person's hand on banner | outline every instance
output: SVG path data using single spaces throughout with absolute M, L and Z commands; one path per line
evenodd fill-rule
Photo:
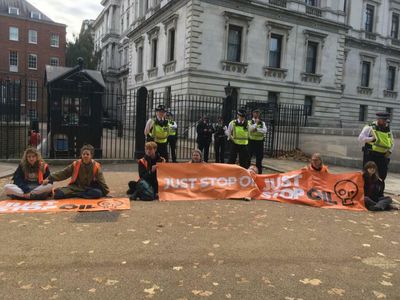
M 151 169 L 151 172 L 155 172 L 157 168 L 157 165 L 153 165 Z
M 43 186 L 44 184 L 44 186 L 48 184 L 49 182 L 49 180 L 48 179 L 44 179 L 42 183 Z

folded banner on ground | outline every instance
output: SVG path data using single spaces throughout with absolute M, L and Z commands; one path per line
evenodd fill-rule
M 157 175 L 159 187 L 159 199 L 163 201 L 188 200 L 234 199 L 251 198 L 258 196 L 260 192 L 253 179 L 246 170 L 236 165 L 218 164 L 210 164 L 202 163 L 196 164 L 184 163 L 182 164 L 159 164 L 157 167 Z
M 338 174 L 320 173 L 307 169 L 302 169 L 286 173 L 267 175 L 257 175 L 256 182 L 261 192 L 257 199 L 264 200 L 269 200 L 290 203 L 304 204 L 316 207 L 355 210 L 366 210 L 364 202 L 364 196 L 363 181 L 361 173 Z
M 104 198 L 93 200 L 81 199 L 50 200 L 42 201 L 28 201 L 8 200 L 0 201 L 0 213 L 19 213 L 42 212 L 63 212 L 67 211 L 82 212 L 109 211 L 130 209 L 130 202 L 128 198 Z

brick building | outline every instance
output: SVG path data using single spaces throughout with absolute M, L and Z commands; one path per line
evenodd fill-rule
M 66 25 L 57 23 L 53 21 L 25 0 L 0 0 L 0 82 L 14 81 L 20 84 L 21 87 L 12 92 L 15 100 L 21 108 L 21 113 L 25 114 L 29 117 L 36 117 L 38 112 L 43 110 L 46 105 L 44 100 L 44 77 L 46 65 L 65 66 L 66 30 Z M 5 91 L 0 91 L 0 94 L 5 93 Z

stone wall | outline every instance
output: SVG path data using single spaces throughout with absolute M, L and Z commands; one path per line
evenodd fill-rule
M 28 143 L 28 137 L 29 123 L 21 122 L 0 122 L 0 158 L 4 159 L 10 157 L 21 157 Z
M 305 154 L 310 155 L 315 152 L 321 153 L 325 162 L 329 164 L 333 164 L 341 166 L 362 168 L 362 144 L 359 143 L 357 139 L 361 129 L 320 128 L 307 127 L 305 128 L 300 128 L 299 147 Z M 400 172 L 400 153 L 399 149 L 400 139 L 400 132 L 393 132 L 395 139 L 395 146 L 393 154 L 392 153 L 389 169 L 393 172 Z

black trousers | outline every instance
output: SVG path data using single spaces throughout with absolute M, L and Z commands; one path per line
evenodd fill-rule
M 388 170 L 388 164 L 389 166 L 390 159 L 385 157 L 383 154 L 367 149 L 364 148 L 363 163 L 363 167 L 368 161 L 372 161 L 375 162 L 378 168 L 379 177 L 384 181 L 386 179 Z
M 224 163 L 225 147 L 225 143 L 226 139 L 222 138 L 223 139 L 216 139 L 214 143 L 215 155 L 215 162 L 218 163 Z
M 168 162 L 169 157 L 168 156 L 168 142 L 164 142 L 166 143 L 157 143 L 157 151 L 160 155 L 162 157 Z
M 258 173 L 261 174 L 262 174 L 262 162 L 264 155 L 264 142 L 262 139 L 261 141 L 255 140 L 249 140 L 248 146 L 249 154 L 249 158 L 251 162 L 252 157 L 255 156 L 256 160 L 256 166 L 258 169 Z
M 172 162 L 176 163 L 177 161 L 176 152 L 177 138 L 176 134 L 175 136 L 172 136 L 172 135 L 168 137 L 168 142 L 170 149 L 171 154 Z
M 367 196 L 366 195 L 364 199 L 367 209 L 370 210 L 374 211 L 379 210 L 383 211 L 386 210 L 390 210 L 390 204 L 392 203 L 392 199 L 391 198 L 386 196 L 382 197 L 379 198 L 377 202 L 376 202 Z
M 204 162 L 208 162 L 209 155 L 209 151 L 210 143 L 212 142 L 206 141 L 200 141 L 202 142 L 198 142 L 198 148 L 203 154 L 203 158 Z
M 239 156 L 239 165 L 244 168 L 248 169 L 250 165 L 250 162 L 247 145 L 238 145 L 231 141 L 230 150 L 230 154 L 228 163 L 231 164 L 235 164 L 236 162 L 237 156 Z

